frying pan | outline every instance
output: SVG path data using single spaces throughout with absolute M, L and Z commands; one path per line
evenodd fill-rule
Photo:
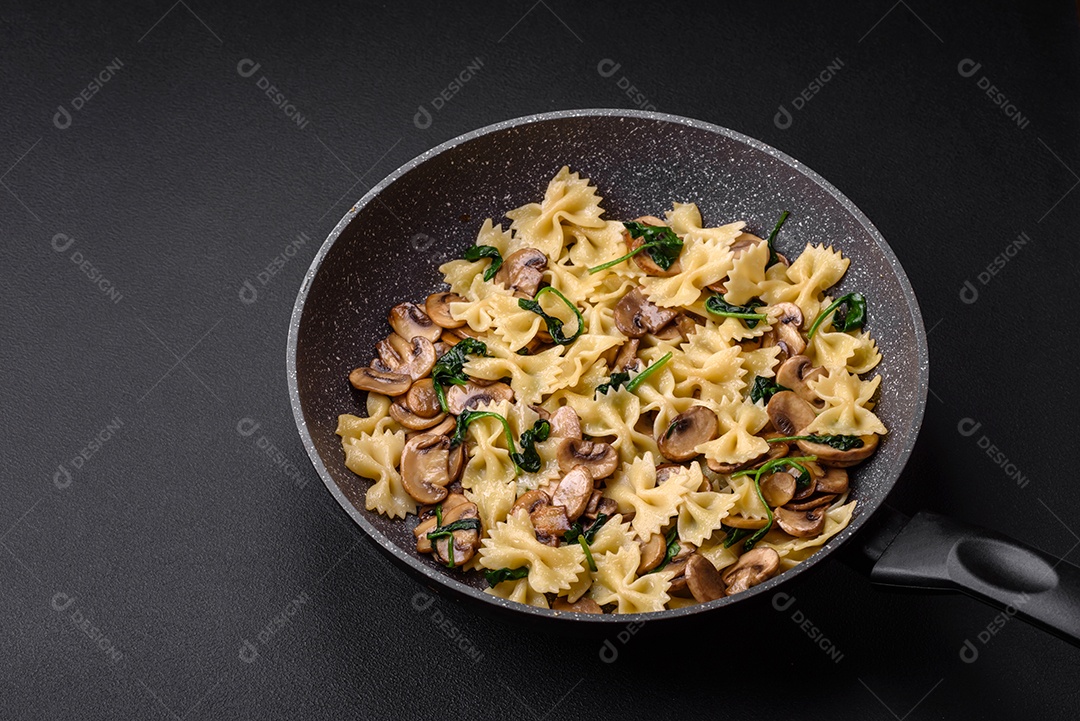
M 491 125 L 453 139 L 407 163 L 370 190 L 336 225 L 316 256 L 300 288 L 291 319 L 287 355 L 291 403 L 300 436 L 324 484 L 352 519 L 396 560 L 439 586 L 484 604 L 531 616 L 594 624 L 654 621 L 711 613 L 767 595 L 808 573 L 856 536 L 871 579 L 877 583 L 911 588 L 964 591 L 1080 645 L 1080 569 L 1006 537 L 925 512 L 907 519 L 883 504 L 913 449 L 923 416 L 928 385 L 928 355 L 924 328 L 915 295 L 895 255 L 867 218 L 832 185 L 790 156 L 745 135 L 701 121 L 652 112 L 621 110 L 576 110 L 541 114 Z M 881 352 L 881 397 L 875 411 L 890 430 L 870 460 L 853 470 L 851 497 L 858 501 L 851 523 L 805 562 L 745 592 L 695 606 L 642 615 L 591 615 L 551 611 L 515 603 L 483 593 L 484 580 L 450 572 L 416 551 L 411 522 L 388 519 L 364 509 L 364 494 L 370 482 L 348 471 L 335 429 L 339 413 L 361 413 L 364 397 L 347 383 L 348 371 L 371 360 L 376 342 L 387 334 L 386 313 L 397 302 L 421 300 L 442 287 L 439 265 L 462 254 L 485 218 L 502 219 L 506 211 L 541 198 L 547 182 L 565 164 L 597 184 L 608 218 L 631 218 L 660 212 L 673 201 L 697 202 L 707 223 L 746 219 L 750 231 L 764 236 L 782 208 L 792 212 L 778 242 L 781 252 L 796 253 L 808 242 L 835 244 L 852 262 L 836 296 L 856 289 L 871 299 L 870 326 Z

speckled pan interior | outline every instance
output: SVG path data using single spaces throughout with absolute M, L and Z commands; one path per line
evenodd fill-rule
M 890 491 L 910 453 L 923 417 L 929 365 L 923 325 L 912 289 L 894 254 L 865 216 L 835 188 L 797 161 L 756 140 L 708 123 L 662 114 L 620 110 L 580 110 L 543 114 L 500 123 L 454 139 L 404 165 L 372 189 L 338 223 L 315 258 L 299 292 L 291 321 L 287 357 L 291 400 L 298 429 L 314 465 L 331 493 L 361 528 L 394 557 L 433 582 L 482 601 L 528 614 L 602 623 L 674 617 L 714 611 L 764 593 L 810 569 L 857 531 Z M 841 290 L 859 290 L 871 298 L 869 326 L 884 357 L 878 370 L 884 377 L 877 413 L 891 430 L 872 459 L 854 472 L 852 496 L 859 501 L 852 523 L 807 562 L 747 592 L 707 604 L 638 617 L 564 614 L 507 602 L 482 593 L 482 581 L 440 568 L 428 556 L 415 553 L 412 532 L 415 519 L 393 521 L 364 509 L 364 494 L 370 482 L 347 471 L 335 426 L 339 413 L 363 414 L 364 397 L 346 382 L 349 371 L 372 360 L 375 343 L 387 335 L 386 313 L 396 302 L 421 300 L 442 288 L 439 264 L 462 255 L 486 217 L 502 220 L 506 211 L 541 198 L 547 182 L 564 164 L 592 180 L 603 197 L 608 217 L 624 219 L 647 214 L 661 215 L 675 201 L 698 203 L 707 226 L 745 219 L 751 232 L 766 236 L 783 208 L 793 213 L 778 239 L 778 248 L 793 257 L 808 243 L 832 244 L 852 260 Z

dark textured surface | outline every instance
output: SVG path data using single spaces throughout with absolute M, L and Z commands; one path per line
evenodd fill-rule
M 765 237 L 780 207 L 794 216 L 776 246 L 793 257 L 809 244 L 840 248 L 852 264 L 834 296 L 857 289 L 876 300 L 873 322 L 868 327 L 878 337 L 883 383 L 875 412 L 890 430 L 871 460 L 853 473 L 851 498 L 859 502 L 850 524 L 823 546 L 831 552 L 854 534 L 890 491 L 911 452 L 925 408 L 928 363 L 924 325 L 908 281 L 890 249 L 869 221 L 828 183 L 777 150 L 723 128 L 668 115 L 612 110 L 579 110 L 520 119 L 492 126 L 448 142 L 393 172 L 362 198 L 336 226 L 304 279 L 291 322 L 289 348 L 290 392 L 297 424 L 321 477 L 345 510 L 397 558 L 428 577 L 488 603 L 539 615 L 553 614 L 475 591 L 487 587 L 481 575 L 450 572 L 415 549 L 415 516 L 403 522 L 368 511 L 361 495 L 370 483 L 347 470 L 336 429 L 340 412 L 363 414 L 365 396 L 344 381 L 351 369 L 367 361 L 376 343 L 386 337 L 388 308 L 402 301 L 422 302 L 426 294 L 445 289 L 438 266 L 461 254 L 484 216 L 502 220 L 505 211 L 541 199 L 548 180 L 567 162 L 595 183 L 610 217 L 631 218 L 659 212 L 669 199 L 697 203 L 708 227 L 748 218 L 751 231 Z M 739 595 L 664 614 L 664 618 L 694 614 L 758 597 L 772 597 L 779 584 L 790 582 L 822 561 L 826 554 L 819 554 L 795 569 Z M 659 618 L 654 614 L 640 617 L 585 616 L 582 620 L 629 624 Z
M 432 602 L 353 525 L 311 471 L 290 417 L 283 353 L 291 302 L 317 245 L 351 204 L 390 170 L 436 144 L 484 124 L 554 108 L 649 105 L 756 136 L 808 164 L 849 196 L 887 237 L 910 276 L 926 317 L 933 371 L 926 422 L 915 455 L 891 500 L 905 511 L 923 507 L 1003 530 L 1059 556 L 1074 551 L 1080 494 L 1047 431 L 1076 432 L 1074 263 L 1080 158 L 1076 7 L 1069 3 L 769 3 L 615 6 L 545 3 L 267 5 L 232 9 L 184 3 L 55 6 L 8 2 L 0 15 L 4 69 L 0 217 L 5 239 L 2 403 L 7 413 L 0 526 L 0 620 L 5 650 L 0 683 L 5 715 L 17 718 L 480 717 L 652 716 L 770 718 L 1075 718 L 1080 652 L 1015 620 L 990 627 L 997 613 L 963 597 L 898 595 L 879 590 L 832 560 L 793 589 L 794 606 L 733 613 L 684 630 L 646 627 L 623 635 L 562 637 L 440 597 Z M 78 110 L 71 100 L 116 58 L 123 66 Z M 431 101 L 478 57 L 483 65 L 439 110 Z M 791 101 L 837 59 L 844 64 L 800 110 Z M 264 76 L 299 110 L 302 128 L 258 88 Z M 1018 126 L 979 86 L 994 84 L 1027 121 Z M 76 251 L 113 285 L 113 300 L 70 258 Z M 803 617 L 843 655 L 836 662 L 799 627 Z M 75 624 L 81 617 L 108 640 L 109 654 Z M 978 277 L 1000 255 L 1008 260 L 984 284 Z M 966 639 L 980 652 L 974 664 L 959 657 Z M 69 128 L 53 125 L 61 103 L 71 112 Z M 782 104 L 792 115 L 787 130 L 773 122 Z M 258 291 L 254 304 L 239 300 L 246 280 Z M 236 70 L 244 58 L 261 64 L 248 78 Z M 422 104 L 432 116 L 423 130 L 413 122 Z M 968 78 L 957 70 L 965 58 L 981 64 Z M 961 297 L 966 280 L 979 292 L 973 304 Z M 88 444 L 112 433 L 95 453 Z

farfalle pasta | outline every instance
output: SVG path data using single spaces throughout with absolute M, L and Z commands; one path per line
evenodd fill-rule
M 606 217 L 597 188 L 566 166 L 550 181 L 540 200 L 508 212 L 509 225 L 487 218 L 460 258 L 441 265 L 447 289 L 390 308 L 390 334 L 373 349 L 373 358 L 348 376 L 367 415 L 340 415 L 338 429 L 348 469 L 370 480 L 365 507 L 409 525 L 419 552 L 454 572 L 477 575 L 492 596 L 531 606 L 578 613 L 648 613 L 707 602 L 744 591 L 808 558 L 849 523 L 857 504 L 849 498 L 849 468 L 871 456 L 887 429 L 875 412 L 880 354 L 866 327 L 866 300 L 859 294 L 834 291 L 850 264 L 835 239 L 817 238 L 799 248 L 778 236 L 787 214 L 764 237 L 747 232 L 747 220 L 764 230 L 763 219 L 722 218 L 708 227 L 695 203 L 674 202 L 669 211 L 625 221 Z

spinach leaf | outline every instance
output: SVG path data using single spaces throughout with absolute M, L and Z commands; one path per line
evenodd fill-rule
M 535 448 L 535 443 L 547 440 L 550 434 L 551 426 L 549 420 L 539 419 L 534 424 L 532 428 L 525 431 L 520 437 L 521 452 L 511 452 L 511 458 L 517 466 L 526 471 L 535 473 L 541 469 L 541 460 Z
M 779 392 L 791 390 L 778 384 L 772 379 L 756 376 L 750 392 L 750 398 L 752 402 L 756 402 L 760 400 L 767 404 L 773 395 Z
M 779 262 L 779 258 L 775 249 L 775 240 L 777 235 L 789 216 L 789 211 L 784 210 L 780 217 L 767 239 L 770 255 L 766 267 L 769 267 Z
M 596 534 L 600 529 L 609 519 L 608 514 L 599 514 L 595 520 L 587 529 L 583 529 L 580 521 L 576 521 L 563 536 L 565 542 L 572 543 L 583 537 L 589 545 L 595 540 Z
M 466 385 L 468 378 L 463 371 L 463 366 L 467 359 L 468 354 L 484 356 L 488 356 L 486 344 L 473 338 L 465 338 L 460 341 L 438 359 L 433 367 L 431 375 L 442 412 L 449 412 L 445 396 L 444 385 Z
M 864 442 L 859 436 L 849 435 L 828 435 L 811 434 L 807 435 L 780 437 L 767 440 L 771 443 L 776 442 L 804 440 L 814 443 L 824 444 L 841 451 L 846 451 L 860 448 L 864 446 Z
M 548 332 L 554 343 L 561 345 L 568 345 L 579 337 L 584 330 L 585 325 L 583 316 L 579 309 L 564 295 L 552 286 L 546 286 L 538 291 L 532 300 L 524 299 L 519 299 L 518 304 L 520 308 L 536 313 L 544 320 Z M 570 336 L 566 336 L 563 332 L 563 321 L 546 313 L 541 306 L 538 299 L 547 292 L 553 293 L 565 303 L 575 314 L 577 321 L 577 330 Z
M 811 326 L 807 334 L 808 340 L 812 338 L 819 327 L 831 313 L 835 312 L 833 319 L 833 326 L 836 331 L 845 332 L 863 327 L 866 320 L 866 298 L 860 293 L 854 292 L 843 296 L 828 306 L 825 310 L 820 313 Z
M 578 537 L 578 542 L 584 552 L 587 563 L 590 571 L 595 572 L 598 570 L 594 559 L 591 552 L 591 549 L 584 535 Z
M 771 459 L 756 469 L 748 469 L 731 474 L 732 478 L 745 475 L 752 475 L 756 493 L 761 503 L 767 509 L 767 525 L 757 530 L 744 541 L 744 551 L 749 551 L 769 532 L 774 522 L 774 514 L 763 496 L 760 486 L 760 479 L 764 474 L 773 472 L 778 468 L 785 465 L 798 465 L 798 461 L 811 461 L 816 460 L 816 456 L 806 456 L 800 457 Z M 736 532 L 729 535 L 725 540 L 724 547 L 729 547 L 743 538 L 746 534 L 740 534 Z
M 526 565 L 521 567 L 512 569 L 508 568 L 503 568 L 484 571 L 484 575 L 488 585 L 492 588 L 502 582 L 510 580 L 517 580 L 525 577 L 529 574 L 529 569 Z
M 631 380 L 628 372 L 618 372 L 611 374 L 607 383 L 599 385 L 594 393 L 594 400 L 597 394 L 606 393 L 610 390 L 616 390 L 621 387 L 625 386 L 626 390 L 632 392 L 644 382 L 650 375 L 658 370 L 672 358 L 672 353 L 668 352 L 647 367 Z
M 646 251 L 655 264 L 663 270 L 668 270 L 677 259 L 683 247 L 683 240 L 668 226 L 653 226 L 635 222 L 623 222 L 624 226 L 635 239 L 642 238 L 645 242 L 634 250 L 616 259 L 588 269 L 589 274 L 593 274 L 621 263 L 641 252 Z
M 451 448 L 458 446 L 465 441 L 466 434 L 468 426 L 473 422 L 482 418 L 490 417 L 498 419 L 503 426 L 508 447 L 512 454 L 515 449 L 512 432 L 506 418 L 499 414 L 488 411 L 465 410 L 458 416 L 455 430 L 451 438 Z
M 482 245 L 476 246 L 474 245 L 467 249 L 464 255 L 465 260 L 472 261 L 478 261 L 484 258 L 491 258 L 491 265 L 485 270 L 483 277 L 485 281 L 490 281 L 495 275 L 501 266 L 503 262 L 501 255 L 497 248 L 492 246 Z
M 749 534 L 749 530 L 741 528 L 733 528 L 722 525 L 722 530 L 725 530 L 726 536 L 723 545 L 724 548 L 728 548 L 744 538 Z
M 705 306 L 707 311 L 717 316 L 738 318 L 743 319 L 748 328 L 754 328 L 759 321 L 767 320 L 767 315 L 753 312 L 755 308 L 765 305 L 759 299 L 752 299 L 746 306 L 737 306 L 727 303 L 719 293 L 708 297 Z
M 466 518 L 451 523 L 444 526 L 440 526 L 427 534 L 427 539 L 432 540 L 452 536 L 454 531 L 465 530 L 474 530 L 479 532 L 481 529 L 481 521 L 477 518 Z

